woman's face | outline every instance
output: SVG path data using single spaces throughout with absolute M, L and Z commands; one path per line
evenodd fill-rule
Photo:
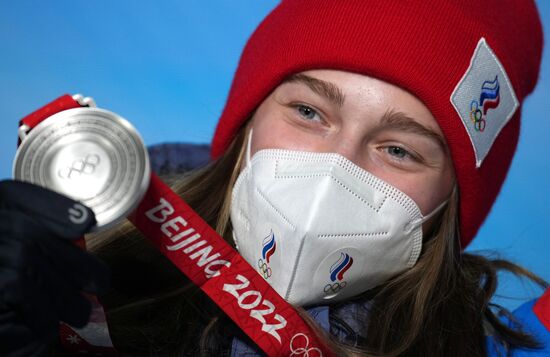
M 415 201 L 424 215 L 428 214 L 450 196 L 454 183 L 454 171 L 443 135 L 434 117 L 423 103 L 408 92 L 389 83 L 366 76 L 353 73 L 333 70 L 311 70 L 294 75 L 278 87 L 263 101 L 252 118 L 253 133 L 251 147 L 252 156 L 257 150 L 277 148 L 302 151 L 338 153 L 374 175 L 399 189 Z

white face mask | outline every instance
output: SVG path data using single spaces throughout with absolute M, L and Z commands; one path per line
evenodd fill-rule
M 276 149 L 259 151 L 250 159 L 248 145 L 246 166 L 238 178 L 233 190 L 231 212 L 234 240 L 240 253 L 270 284 L 288 302 L 301 306 L 345 299 L 373 288 L 414 265 L 421 251 L 422 241 L 422 224 L 440 209 L 446 202 L 424 217 L 413 200 L 399 190 L 362 169 L 339 154 L 289 151 Z

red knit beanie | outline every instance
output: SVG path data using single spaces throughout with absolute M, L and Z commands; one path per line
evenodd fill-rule
M 538 77 L 542 48 L 542 28 L 534 2 L 526 0 L 470 0 L 452 1 L 430 0 L 407 1 L 403 0 L 284 0 L 262 22 L 248 41 L 240 60 L 224 111 L 218 124 L 212 143 L 212 155 L 215 159 L 224 152 L 245 120 L 262 101 L 289 75 L 309 69 L 337 69 L 368 75 L 398 85 L 416 95 L 432 112 L 444 134 L 451 152 L 460 192 L 460 223 L 462 247 L 466 247 L 473 238 L 487 215 L 502 185 L 514 154 L 519 134 L 521 102 L 534 88 Z

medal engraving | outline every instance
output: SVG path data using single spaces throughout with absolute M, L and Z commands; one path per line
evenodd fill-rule
M 78 160 L 73 161 L 71 165 L 59 170 L 58 173 L 59 177 L 63 179 L 71 179 L 73 174 L 79 175 L 85 174 L 90 175 L 94 173 L 96 168 L 100 163 L 100 156 L 96 154 L 90 154 L 85 157 L 77 159 Z

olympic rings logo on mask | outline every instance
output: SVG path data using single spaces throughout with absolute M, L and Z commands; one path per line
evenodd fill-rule
M 337 293 L 338 292 L 342 289 L 346 287 L 347 284 L 346 281 L 341 281 L 343 282 L 337 282 L 330 284 L 325 285 L 324 290 L 325 294 L 333 293 Z
M 290 349 L 291 353 L 290 356 L 297 356 L 312 357 L 317 356 L 321 357 L 323 355 L 320 349 L 316 347 L 309 347 L 309 337 L 302 333 L 296 333 L 292 338 L 290 342 Z
M 486 121 L 483 117 L 483 112 L 479 109 L 479 105 L 477 101 L 473 99 L 470 105 L 470 118 L 472 122 L 474 125 L 475 130 L 479 132 L 483 132 L 485 129 L 486 125 Z
M 258 267 L 260 270 L 261 275 L 265 278 L 263 279 L 267 279 L 272 275 L 272 271 L 271 269 L 266 262 L 262 261 L 264 260 L 260 258 L 258 261 Z

